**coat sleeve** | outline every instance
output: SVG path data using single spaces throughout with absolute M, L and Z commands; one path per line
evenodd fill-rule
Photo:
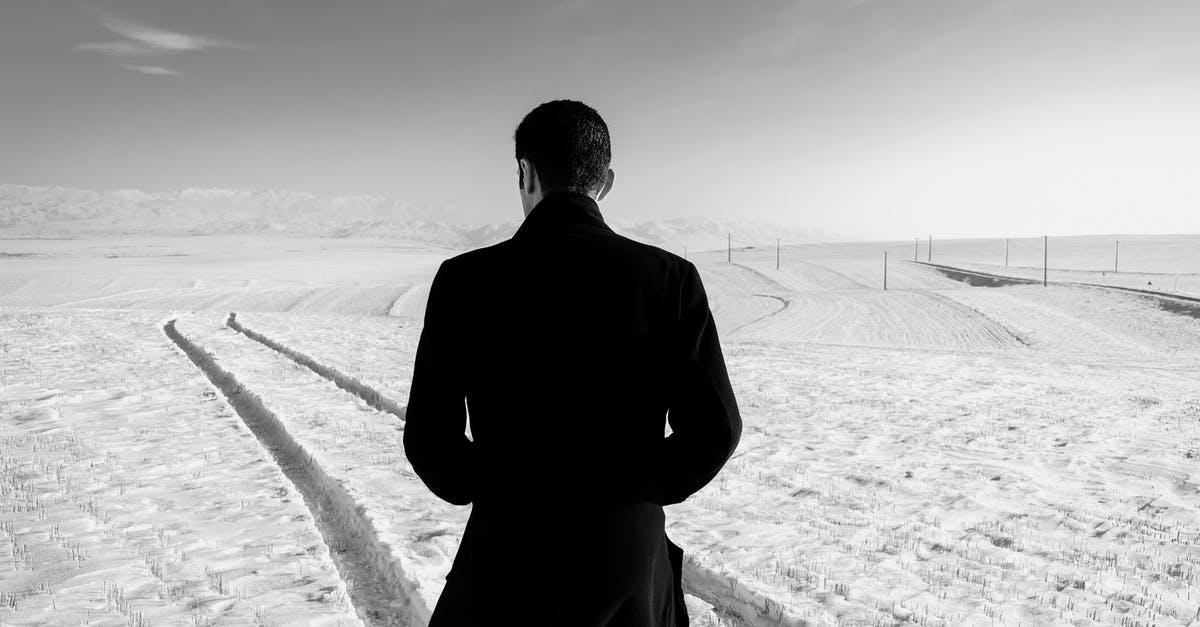
M 453 504 L 466 505 L 472 501 L 477 454 L 474 443 L 466 438 L 465 382 L 461 379 L 466 356 L 459 338 L 464 334 L 461 326 L 463 302 L 455 296 L 457 288 L 451 270 L 451 263 L 447 261 L 440 266 L 432 282 L 427 302 L 424 325 L 418 345 L 403 435 L 404 451 L 415 472 L 435 495 Z
M 733 453 L 740 439 L 742 422 L 732 390 L 706 294 L 695 266 L 688 262 L 680 290 L 678 333 L 672 346 L 677 355 L 667 418 L 673 433 L 664 440 L 662 463 L 661 486 L 664 505 L 679 503 L 709 483 Z

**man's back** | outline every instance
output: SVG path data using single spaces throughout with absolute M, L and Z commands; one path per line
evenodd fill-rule
M 511 241 L 462 255 L 445 264 L 430 300 L 429 325 L 445 327 L 452 335 L 440 348 L 460 353 L 450 366 L 465 391 L 472 419 L 471 429 L 481 455 L 489 459 L 489 470 L 472 499 L 498 498 L 505 501 L 529 497 L 544 502 L 600 501 L 662 503 L 656 463 L 660 461 L 664 419 L 672 403 L 671 394 L 690 384 L 727 385 L 718 346 L 712 345 L 716 381 L 685 381 L 687 342 L 697 340 L 699 330 L 681 328 L 682 292 L 692 264 L 661 250 L 612 234 L 582 196 L 563 194 L 546 200 Z M 730 392 L 728 414 L 737 417 Z M 415 379 L 414 398 L 424 381 Z
M 665 538 L 662 505 L 678 503 L 708 483 L 733 452 L 742 428 L 703 288 L 692 264 L 670 253 L 620 237 L 605 225 L 594 200 L 586 194 L 559 191 L 541 198 L 511 240 L 447 260 L 433 280 L 416 360 L 404 435 L 405 451 L 416 471 L 435 494 L 453 503 L 474 506 L 431 626 L 481 624 L 501 620 L 516 607 L 532 608 L 536 615 L 515 617 L 523 624 L 570 625 L 686 625 L 679 585 L 681 554 Z M 467 406 L 473 442 L 464 436 Z M 673 434 L 663 438 L 668 412 Z

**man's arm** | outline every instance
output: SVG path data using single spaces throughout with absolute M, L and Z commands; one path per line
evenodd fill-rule
M 452 504 L 465 505 L 473 501 L 473 481 L 476 458 L 474 444 L 464 436 L 466 419 L 463 352 L 459 338 L 464 329 L 457 323 L 464 304 L 452 295 L 458 287 L 454 284 L 448 261 L 439 267 L 431 286 L 426 307 L 425 322 L 417 350 L 403 436 L 404 451 L 415 471 L 434 494 Z
M 664 440 L 662 491 L 664 505 L 679 503 L 711 481 L 733 453 L 740 439 L 742 422 L 728 377 L 715 326 L 704 289 L 694 265 L 689 262 L 681 285 L 679 333 L 672 348 L 681 356 L 681 361 L 675 361 L 678 371 L 674 373 L 668 418 L 673 433 Z

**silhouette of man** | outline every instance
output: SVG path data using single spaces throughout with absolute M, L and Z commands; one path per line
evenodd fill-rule
M 676 255 L 617 235 L 605 223 L 597 206 L 613 186 L 608 128 L 596 111 L 577 101 L 559 100 L 537 106 L 521 121 L 514 135 L 524 221 L 510 240 L 443 261 L 432 283 L 415 365 L 402 444 L 413 468 L 433 493 L 452 504 L 474 504 L 443 592 L 432 615 L 430 627 L 501 624 L 573 626 L 669 626 L 689 624 L 680 583 L 682 551 L 665 536 L 663 505 L 679 503 L 711 481 L 735 449 L 743 429 L 706 296 L 695 266 Z M 469 409 L 472 439 L 464 434 Z

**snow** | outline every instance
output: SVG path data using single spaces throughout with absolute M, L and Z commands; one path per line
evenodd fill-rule
M 1010 239 L 1008 264 L 1004 257 L 1005 243 L 1003 239 L 934 241 L 933 262 L 1004 275 L 1038 280 L 1043 280 L 1043 264 L 1048 263 L 1048 280 L 1100 284 L 1200 296 L 1200 235 L 1110 235 L 1102 236 L 1049 237 L 1045 251 L 1042 238 Z M 926 244 L 921 242 L 919 260 L 928 260 Z M 912 244 L 900 258 L 912 259 Z
M 937 625 L 1125 624 L 1186 625 L 1200 619 L 1200 331 L 1194 318 L 1165 309 L 1148 296 L 1075 285 L 973 287 L 903 258 L 899 243 L 784 245 L 778 270 L 774 246 L 690 254 L 704 279 L 746 428 L 739 449 L 718 478 L 686 502 L 667 508 L 668 533 L 686 552 L 685 580 L 694 624 Z M 149 623 L 266 619 L 288 625 L 318 606 L 332 624 L 397 615 L 420 622 L 436 602 L 470 508 L 439 503 L 413 476 L 400 446 L 403 413 L 429 280 L 449 249 L 376 238 L 256 238 L 232 235 L 178 238 L 157 235 L 99 240 L 0 239 L 0 394 L 3 494 L 0 577 L 0 622 L 131 622 L 135 611 Z M 1187 238 L 1129 238 L 1146 272 L 1183 277 L 1193 271 Z M 983 266 L 995 242 L 935 242 L 934 262 Z M 236 382 L 214 386 L 161 329 L 169 317 L 184 340 Z M 273 461 L 279 432 L 287 436 L 284 459 L 311 460 L 315 480 L 296 483 Z M 366 566 L 339 564 L 328 537 L 351 538 Z M 1104 238 L 1075 241 L 1074 268 L 1081 271 Z M 259 413 L 278 424 L 276 435 L 246 429 Z M 386 590 L 344 583 L 364 573 L 387 582 Z M 882 249 L 890 250 L 888 291 L 882 290 Z M 60 566 L 77 545 L 89 557 Z M 314 515 L 303 499 L 328 498 Z M 226 322 L 230 310 L 248 333 L 239 333 Z M 363 398 L 391 402 L 380 412 Z
M 53 240 L 0 240 L 0 249 L 19 255 L 5 258 L 0 280 L 0 304 L 15 306 L 63 306 L 164 311 L 193 309 L 334 312 L 378 315 L 391 312 L 409 316 L 423 317 L 423 296 L 439 263 L 451 253 L 443 250 L 408 246 L 385 240 L 305 239 L 270 239 L 242 236 L 124 238 Z
M 360 623 L 310 513 L 296 491 L 238 419 L 158 329 L 158 317 L 142 312 L 0 310 L 0 495 L 0 553 L 6 558 L 0 566 L 0 620 L 6 624 L 64 623 L 185 625 L 226 623 L 355 625 Z
M 441 585 L 431 590 L 431 578 L 424 573 L 432 568 L 442 584 L 449 565 L 440 539 L 447 524 L 466 524 L 465 511 L 442 502 L 425 490 L 401 453 L 402 424 L 398 417 L 379 413 L 357 399 L 348 398 L 341 390 L 271 349 L 239 337 L 223 320 L 201 324 L 189 317 L 176 326 L 191 348 L 214 361 L 218 376 L 236 376 L 235 390 L 253 389 L 257 406 L 250 410 L 269 414 L 267 439 L 286 451 L 290 462 L 307 466 L 314 477 L 314 500 L 323 502 L 331 524 L 346 530 L 344 540 L 362 551 L 355 564 L 370 563 L 359 567 L 367 583 L 355 588 L 360 606 L 386 624 L 426 623 Z

